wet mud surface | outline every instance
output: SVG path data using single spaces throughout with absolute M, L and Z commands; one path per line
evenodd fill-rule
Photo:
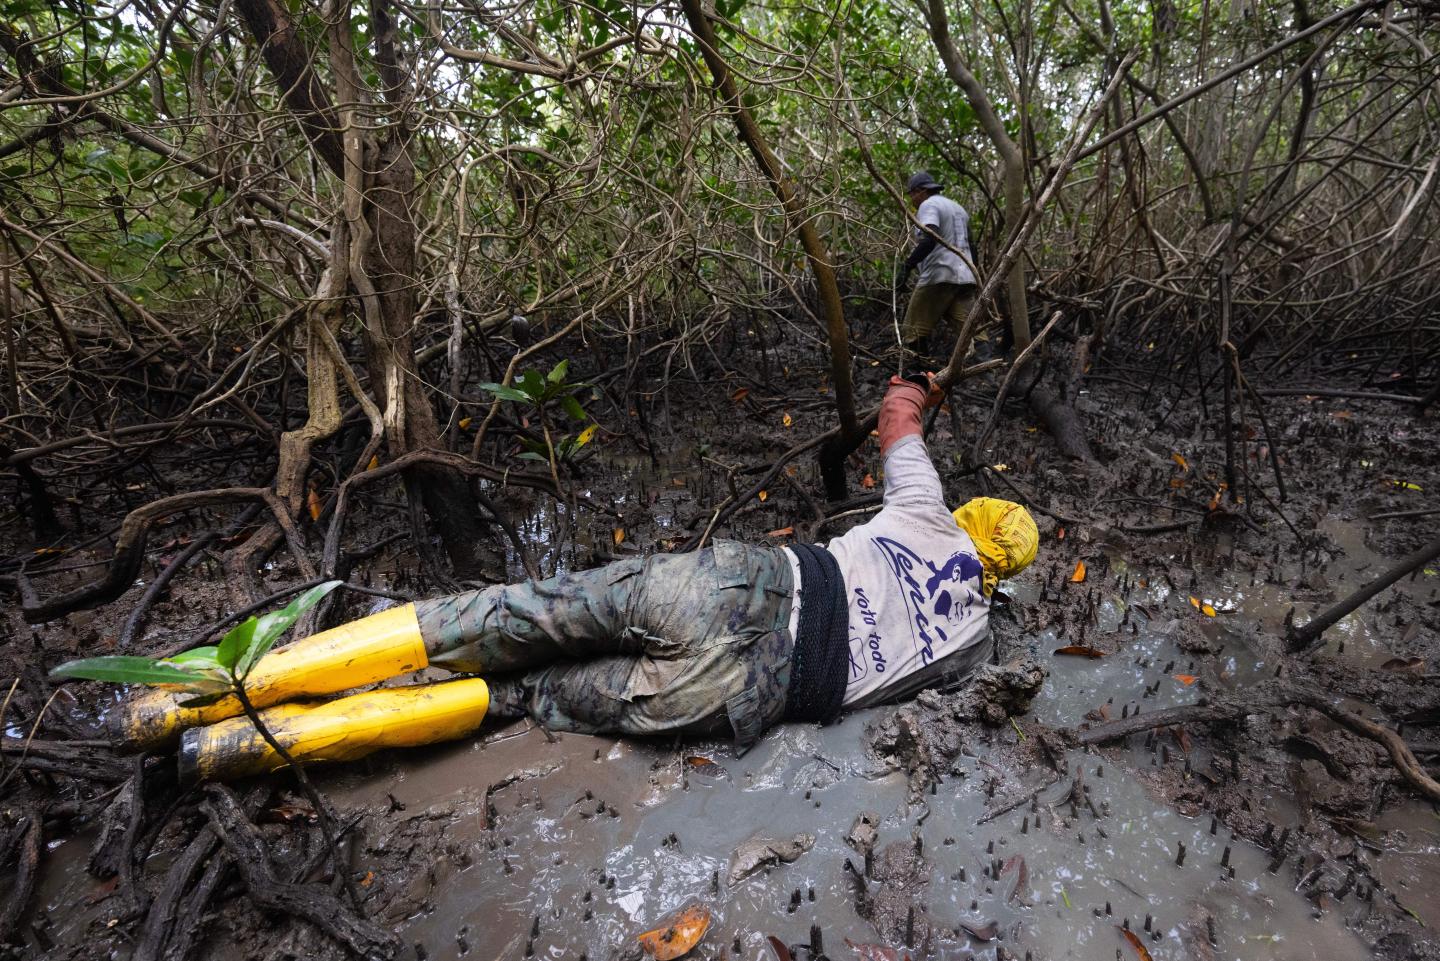
M 1440 816 L 1402 781 L 1380 746 L 1293 704 L 1226 723 L 1170 725 L 1084 748 L 1073 733 L 1112 720 L 1226 698 L 1261 697 L 1278 680 L 1299 678 L 1378 717 L 1406 720 L 1405 735 L 1433 775 L 1440 714 L 1433 666 L 1440 657 L 1440 573 L 1427 568 L 1338 623 L 1318 652 L 1299 657 L 1283 652 L 1286 618 L 1302 622 L 1432 536 L 1434 518 L 1368 521 L 1373 514 L 1426 506 L 1439 481 L 1433 422 L 1382 409 L 1336 419 L 1339 407 L 1288 402 L 1290 441 L 1310 440 L 1288 459 L 1288 525 L 1271 512 L 1209 514 L 1199 528 L 1156 536 L 1122 530 L 1202 513 L 1215 491 L 1214 443 L 1171 423 L 1162 436 L 1139 431 L 1140 411 L 1087 400 L 1108 469 L 1064 464 L 1020 418 L 995 435 L 994 462 L 1044 509 L 1040 561 L 1004 588 L 1010 601 L 995 616 L 1000 659 L 974 689 L 853 714 L 832 727 L 780 726 L 742 757 L 728 743 L 635 741 L 547 733 L 523 722 L 459 743 L 381 755 L 318 775 L 344 822 L 352 822 L 349 855 L 371 916 L 400 935 L 408 958 L 602 958 L 633 956 L 635 937 L 675 910 L 699 902 L 713 915 L 694 957 L 770 959 L 772 935 L 800 959 L 856 956 L 853 945 L 881 945 L 916 958 L 1138 958 L 1126 927 L 1155 959 L 1440 958 Z M 623 513 L 618 525 L 517 503 L 517 523 L 547 572 L 675 543 L 727 486 L 701 456 L 739 465 L 773 456 L 776 439 L 754 431 L 720 440 L 718 428 L 656 466 L 641 455 L 588 478 Z M 48 830 L 41 877 L 16 957 L 130 957 L 135 922 L 125 886 L 86 873 L 97 824 Z M 344 951 L 307 926 L 255 910 L 232 879 L 207 909 L 200 958 L 341 957 Z M 302 867 L 315 861 L 317 832 L 284 778 L 271 778 L 261 823 L 277 864 Z M 152 889 L 198 826 L 193 799 L 178 794 L 175 817 L 158 827 L 136 885 Z M 147 642 L 159 646 L 195 632 L 224 601 L 204 587 L 158 608 Z M 777 483 L 776 495 L 737 514 L 730 535 L 763 538 L 805 516 L 807 504 Z M 115 628 L 100 612 L 33 631 L 54 662 L 107 638 Z M 381 554 L 367 569 L 376 584 L 420 591 L 412 559 Z M 931 439 L 948 486 L 962 496 L 979 492 L 948 456 L 955 446 L 942 416 Z M 92 715 L 97 687 L 56 706 L 77 722 Z M 557 524 L 579 526 L 558 550 L 545 548 Z M 853 466 L 857 479 L 879 471 L 873 450 Z M 295 575 L 280 565 L 271 574 L 278 585 Z M 1073 646 L 1100 656 L 1054 653 Z

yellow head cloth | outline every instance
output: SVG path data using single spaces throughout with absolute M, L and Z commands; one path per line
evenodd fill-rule
M 1021 504 L 993 498 L 977 497 L 953 512 L 957 524 L 968 533 L 975 545 L 984 567 L 983 590 L 987 597 L 992 593 L 999 579 L 1007 578 L 1021 571 L 1034 560 L 1038 547 L 1038 531 L 1032 517 Z

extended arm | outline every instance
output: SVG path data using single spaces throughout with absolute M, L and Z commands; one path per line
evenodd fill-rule
M 922 439 L 922 416 L 925 409 L 939 403 L 942 395 L 926 375 L 918 375 L 913 379 L 893 377 L 881 406 L 878 429 L 885 468 L 885 503 L 887 507 L 904 501 L 919 500 L 935 500 L 943 504 L 943 493 L 937 471 L 929 457 Z M 918 381 L 923 379 L 928 387 L 921 387 Z

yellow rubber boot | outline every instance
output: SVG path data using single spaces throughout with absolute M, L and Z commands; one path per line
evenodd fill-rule
M 259 713 L 262 721 L 277 741 L 301 762 L 354 760 L 386 747 L 413 747 L 457 738 L 475 731 L 485 719 L 489 704 L 489 689 L 484 679 L 471 678 L 448 682 L 381 689 L 317 704 L 282 704 Z M 285 764 L 246 717 L 237 717 L 204 727 L 191 728 L 182 734 L 179 752 L 179 769 L 182 782 L 232 779 L 272 771 Z
M 248 695 L 255 707 L 264 707 L 299 698 L 338 693 L 426 667 L 428 661 L 413 604 L 405 604 L 323 632 L 266 655 L 256 664 L 245 684 Z M 180 702 L 194 698 L 193 694 L 159 687 L 129 699 L 112 712 L 106 720 L 113 737 L 133 749 L 145 749 L 165 745 L 186 728 L 212 723 L 243 714 L 238 699 L 228 696 L 203 707 L 182 707 Z

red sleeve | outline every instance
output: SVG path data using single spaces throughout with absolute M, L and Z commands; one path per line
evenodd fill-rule
M 898 377 L 892 377 L 879 414 L 878 430 L 882 458 L 901 438 L 922 434 L 922 413 L 926 405 L 927 397 L 926 391 L 916 384 Z

